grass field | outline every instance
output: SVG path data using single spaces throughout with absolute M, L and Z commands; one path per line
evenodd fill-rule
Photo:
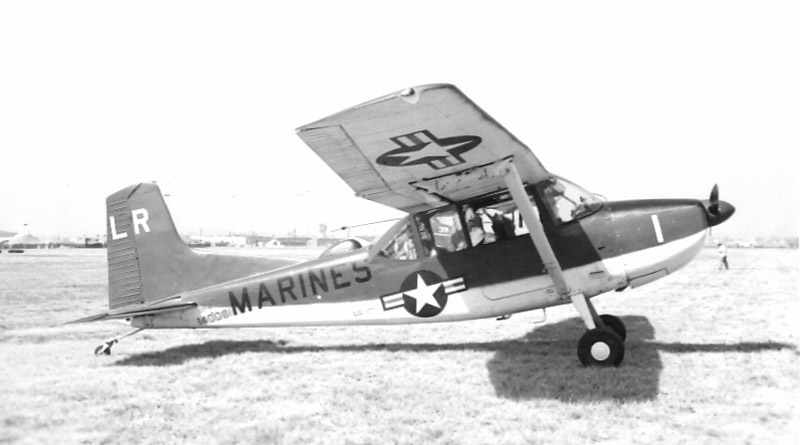
M 665 279 L 633 291 L 603 295 L 594 300 L 600 311 L 621 316 L 629 330 L 625 363 L 618 369 L 585 369 L 579 365 L 574 348 L 583 328 L 570 305 L 552 309 L 545 324 L 533 325 L 534 314 L 518 314 L 506 321 L 484 320 L 464 323 L 411 326 L 172 331 L 146 331 L 116 344 L 112 356 L 94 357 L 93 350 L 103 339 L 126 331 L 129 327 L 112 322 L 63 326 L 64 322 L 103 311 L 108 301 L 104 250 L 44 250 L 0 257 L 0 443 L 246 443 L 305 444 L 430 443 L 434 444 L 627 443 L 798 443 L 800 367 L 798 357 L 798 250 L 730 250 L 731 271 L 717 271 L 714 251 L 705 251 L 688 267 Z M 283 257 L 300 258 L 308 253 L 285 250 Z

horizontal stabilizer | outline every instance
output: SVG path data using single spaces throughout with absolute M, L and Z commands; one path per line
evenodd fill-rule
M 70 321 L 64 324 L 71 324 L 84 323 L 117 319 L 124 319 L 147 315 L 153 315 L 184 310 L 197 306 L 195 303 L 174 303 L 169 305 L 165 305 L 143 308 L 135 308 L 127 307 L 122 310 L 110 311 L 105 313 L 99 314 L 76 320 Z

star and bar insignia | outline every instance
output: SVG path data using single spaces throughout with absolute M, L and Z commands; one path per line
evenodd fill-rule
M 383 154 L 376 159 L 377 164 L 387 166 L 409 166 L 427 164 L 431 169 L 438 170 L 464 163 L 463 154 L 479 145 L 482 141 L 482 137 L 471 135 L 465 135 L 440 138 L 436 137 L 428 130 L 423 130 L 390 138 L 398 147 Z
M 444 281 L 436 274 L 425 269 L 411 274 L 404 281 L 399 292 L 380 297 L 385 311 L 391 310 L 403 307 L 412 315 L 424 318 L 436 316 L 444 310 L 449 295 L 466 290 L 467 288 L 463 277 Z

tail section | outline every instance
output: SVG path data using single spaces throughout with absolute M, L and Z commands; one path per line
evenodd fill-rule
M 120 190 L 107 198 L 107 241 L 109 285 L 109 309 L 112 310 L 127 306 L 145 303 L 142 275 L 139 265 L 139 257 L 135 237 L 143 232 L 150 234 L 149 209 L 140 206 L 148 203 L 131 202 L 130 199 L 145 183 Z M 166 206 L 161 199 L 161 205 L 166 211 Z M 136 216 L 136 225 L 134 230 L 134 216 Z M 132 204 L 136 209 L 136 214 L 132 210 Z
M 266 271 L 293 263 L 289 261 L 239 255 L 226 255 L 198 252 L 185 245 L 179 236 L 158 186 L 151 183 L 141 183 L 116 192 L 107 198 L 107 230 L 109 286 L 109 309 L 113 311 L 119 309 L 151 304 L 165 299 L 177 297 L 182 293 Z

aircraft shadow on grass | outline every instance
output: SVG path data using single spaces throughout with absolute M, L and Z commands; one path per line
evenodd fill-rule
M 284 354 L 331 351 L 346 352 L 392 351 L 403 352 L 475 351 L 494 352 L 494 356 L 487 362 L 489 377 L 499 397 L 519 400 L 534 399 L 553 399 L 570 402 L 586 402 L 608 400 L 616 400 L 621 402 L 651 400 L 657 396 L 660 376 L 663 367 L 660 356 L 661 351 L 672 353 L 720 353 L 731 352 L 746 353 L 795 349 L 794 345 L 775 342 L 750 342 L 726 344 L 664 343 L 655 341 L 655 331 L 648 319 L 642 316 L 626 316 L 621 318 L 627 327 L 626 360 L 620 368 L 584 368 L 578 363 L 575 351 L 576 339 L 584 329 L 582 322 L 578 317 L 538 327 L 522 338 L 502 341 L 443 344 L 428 343 L 416 344 L 395 343 L 383 344 L 318 346 L 293 346 L 284 340 L 236 341 L 209 341 L 204 343 L 178 346 L 161 351 L 136 354 L 115 362 L 115 366 L 164 366 L 179 365 L 191 360 L 243 353 L 269 353 Z

